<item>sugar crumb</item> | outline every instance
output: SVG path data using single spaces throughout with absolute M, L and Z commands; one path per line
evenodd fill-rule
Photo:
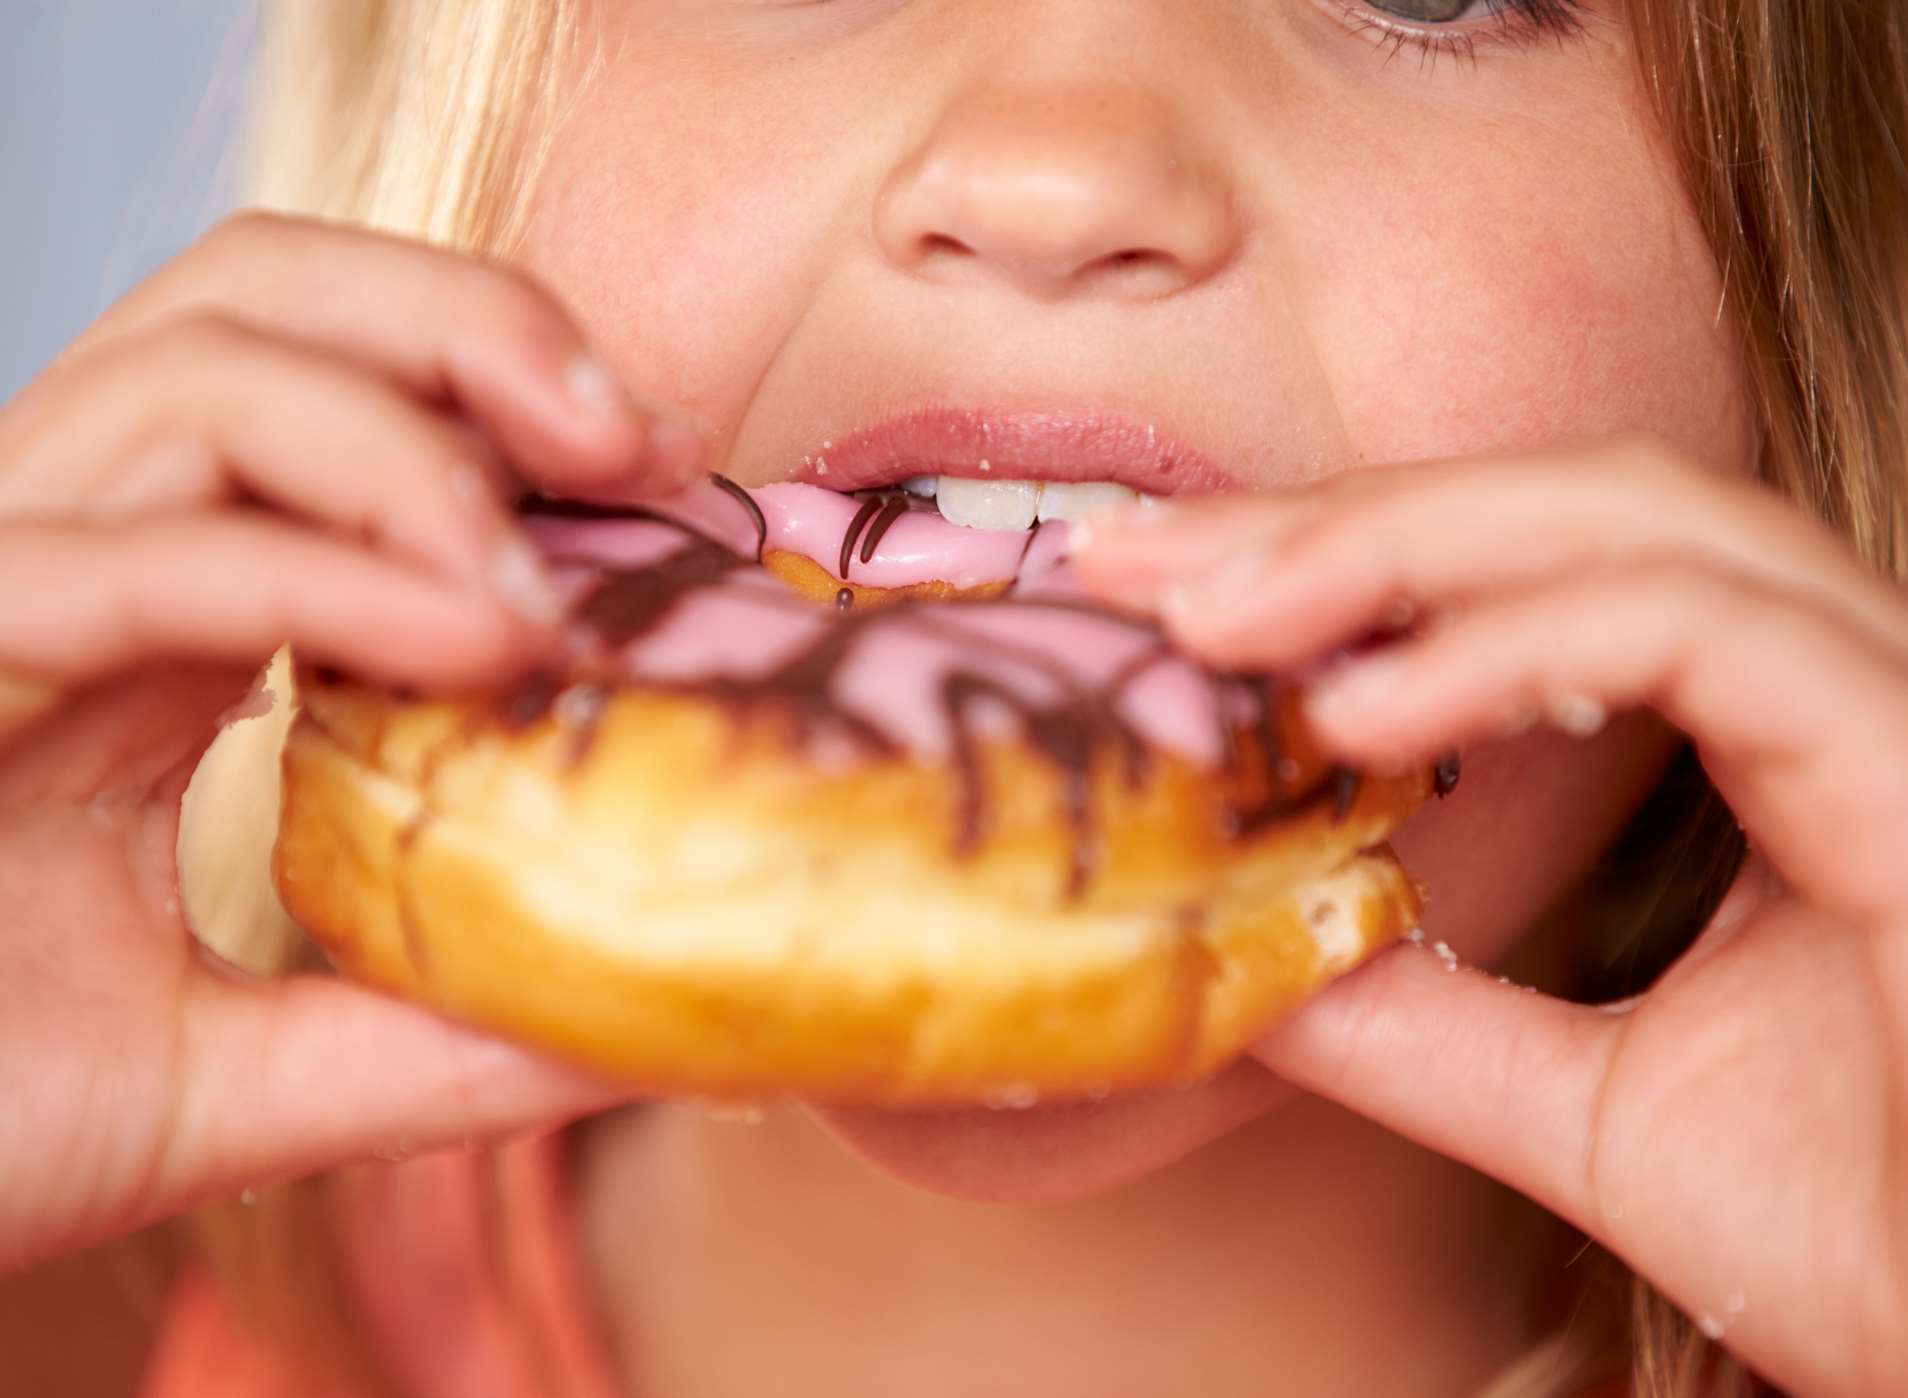
M 1022 1082 L 1004 1084 L 984 1094 L 984 1104 L 991 1109 L 999 1111 L 1026 1111 L 1038 1106 L 1041 1094 L 1034 1084 Z

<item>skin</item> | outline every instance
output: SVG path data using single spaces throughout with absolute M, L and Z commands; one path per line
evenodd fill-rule
M 1406 947 L 1347 979 L 1266 1038 L 1251 1063 L 1189 1093 L 1062 1114 L 779 1114 L 753 1132 L 672 1107 L 611 1119 L 586 1142 L 583 1205 L 596 1278 L 643 1392 L 762 1392 L 756 1364 L 832 1391 L 1153 1391 L 1195 1372 L 1215 1391 L 1464 1391 L 1528 1341 L 1524 1273 L 1492 1175 L 1613 1247 L 1777 1383 L 1804 1393 L 1891 1392 L 1908 1368 L 1897 1319 L 1908 1306 L 1908 890 L 1898 852 L 1908 840 L 1908 606 L 1829 537 L 1744 482 L 1757 443 L 1716 273 L 1656 140 L 1617 15 L 1593 4 L 1579 39 L 1478 47 L 1475 64 L 1390 52 L 1334 0 L 1242 5 L 1065 0 L 600 0 L 585 20 L 596 71 L 577 75 L 520 258 L 538 284 L 433 252 L 278 220 L 241 220 L 159 275 L 0 415 L 0 885 L 16 929 L 0 946 L 0 1068 L 30 1129 L 0 1136 L 0 1262 L 31 1262 L 263 1179 L 587 1113 L 609 1090 L 344 985 L 235 982 L 197 959 L 172 897 L 177 795 L 197 753 L 278 640 L 389 680 L 445 687 L 507 674 L 548 638 L 550 598 L 508 549 L 499 464 L 558 492 L 642 496 L 714 463 L 748 484 L 786 477 L 820 438 L 918 404 L 1109 409 L 1159 422 L 1261 496 L 1096 524 L 1081 563 L 1106 596 L 1157 611 L 1190 648 L 1241 664 L 1316 663 L 1411 602 L 1420 631 L 1320 687 L 1315 720 L 1349 758 L 1385 764 L 1465 746 L 1466 783 L 1397 842 L 1434 894 L 1426 930 L 1474 965 L 1496 965 L 1647 790 L 1670 748 L 1664 719 L 1690 732 L 1760 855 L 1699 947 L 1645 999 L 1613 1014 L 1527 994 Z M 817 1315 L 874 1315 L 909 1344 L 816 1350 Z M 711 1295 L 750 1305 L 750 1344 L 704 1344 Z M 1199 1324 L 1134 1324 L 1196 1294 Z M 1549 712 L 1579 732 L 1501 735 Z M 700 416 L 704 447 L 664 401 Z
M 786 478 L 825 441 L 922 404 L 1097 409 L 1159 424 L 1256 492 L 1288 489 L 1368 462 L 1499 451 L 1642 430 L 1683 446 L 1716 472 L 1747 472 L 1755 444 L 1732 339 L 1715 317 L 1720 282 L 1649 124 L 1621 27 L 1607 11 L 1580 39 L 1482 51 L 1474 68 L 1393 60 L 1328 6 L 877 4 L 600 3 L 584 20 L 595 71 L 560 130 L 534 202 L 523 262 L 578 307 L 619 366 L 712 422 L 721 469 L 748 485 Z M 1435 892 L 1426 931 L 1477 963 L 1495 963 L 1607 838 L 1660 770 L 1669 739 L 1646 720 L 1579 744 L 1549 736 L 1473 750 L 1459 796 L 1400 837 L 1400 852 Z M 1060 1116 L 826 1114 L 852 1148 L 920 1185 L 971 1198 L 1033 1202 L 1091 1194 L 1146 1175 L 1290 1095 L 1270 1075 L 1243 1075 L 1188 1095 Z M 836 135 L 873 110 L 881 125 L 849 142 Z

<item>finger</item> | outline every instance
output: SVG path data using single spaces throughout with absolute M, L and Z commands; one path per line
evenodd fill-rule
M 687 413 L 656 400 L 633 397 L 551 294 L 519 271 L 361 229 L 251 212 L 228 221 L 107 314 L 90 338 L 93 344 L 198 311 L 227 315 L 373 365 L 419 395 L 451 401 L 493 435 L 516 466 L 550 490 L 641 488 L 664 494 L 693 478 L 703 453 L 703 431 Z
M 299 346 L 226 320 L 205 316 L 120 340 L 76 367 L 46 394 L 10 443 L 7 491 L 22 512 L 49 514 L 62 496 L 82 518 L 109 520 L 251 496 L 466 581 L 503 580 L 530 620 L 548 622 L 556 610 L 552 594 L 536 592 L 534 554 L 498 495 L 487 466 L 465 433 L 382 380 L 321 351 Z
M 376 1158 L 389 1160 L 448 1146 L 475 1147 L 523 1130 L 557 1125 L 628 1100 L 629 1092 L 552 1060 L 445 1021 L 425 1010 L 334 979 L 312 976 L 254 982 L 207 968 L 187 988 L 179 1016 L 175 1079 L 182 1086 L 145 1158 L 128 1167 L 140 1180 L 130 1218 L 98 1218 L 88 1228 L 95 1236 L 121 1232 L 223 1194 Z
M 173 516 L 117 526 L 0 526 L 0 672 L 56 692 L 157 659 L 231 663 L 256 669 L 283 643 L 379 682 L 443 690 L 481 686 L 527 661 L 543 638 L 497 601 L 365 550 L 280 521 L 227 514 Z
M 1327 742 L 1351 758 L 1389 764 L 1421 758 L 1497 732 L 1524 714 L 1546 712 L 1567 731 L 1593 732 L 1607 710 L 1648 705 L 1694 736 L 1709 774 L 1755 844 L 1795 892 L 1868 925 L 1897 915 L 1908 896 L 1908 723 L 1908 665 L 1811 601 L 1684 559 L 1629 564 L 1595 576 L 1559 580 L 1473 606 L 1426 635 L 1341 664 L 1314 686 L 1307 704 Z
M 1597 1237 L 1610 1237 L 1594 1185 L 1594 1146 L 1599 1094 L 1615 1050 L 1618 1019 L 1599 1010 L 1549 999 L 1405 945 L 1386 953 L 1308 1002 L 1254 1046 L 1252 1056 L 1295 1085 L 1333 1100 L 1419 1143 L 1490 1174 Z
M 1691 969 L 1730 946 L 1755 918 L 1785 898 L 1788 892 L 1775 872 L 1761 855 L 1752 852 L 1747 855 L 1725 895 L 1712 914 L 1705 929 L 1678 961 L 1678 967 Z
M 1864 948 L 1881 940 L 1827 936 L 1819 916 L 1760 923 L 1734 957 L 1719 956 L 1681 987 L 1665 982 L 1632 1008 L 1566 1005 L 1405 946 L 1389 951 L 1328 988 L 1263 1038 L 1252 1053 L 1279 1075 L 1522 1191 L 1617 1253 L 1691 1314 L 1728 1318 L 1731 1345 L 1751 1363 L 1787 1363 L 1800 1391 L 1827 1391 L 1824 1375 L 1794 1375 L 1794 1357 L 1837 1318 L 1849 1291 L 1824 1290 L 1809 1278 L 1871 1276 L 1872 1252 L 1863 1229 L 1887 1194 L 1880 1160 L 1886 1133 L 1875 1124 L 1872 1104 L 1885 1087 L 1874 1063 L 1842 1052 L 1872 1009 Z M 1825 1182 L 1811 1208 L 1797 1213 L 1797 1170 Z M 1735 1161 L 1729 1200 L 1717 1202 L 1715 1158 Z M 1785 1248 L 1804 1259 L 1799 1268 L 1767 1265 Z
M 1673 553 L 1704 558 L 1844 611 L 1889 644 L 1908 653 L 1908 609 L 1898 589 L 1869 571 L 1835 535 L 1756 482 L 1690 466 L 1649 442 L 1503 458 L 1362 469 L 1336 483 L 1285 497 L 1188 503 L 1095 522 L 1080 563 L 1092 583 L 1125 604 L 1170 612 L 1199 634 L 1276 631 L 1284 659 L 1316 654 L 1383 619 L 1397 624 L 1421 604 L 1438 605 L 1520 581 Z

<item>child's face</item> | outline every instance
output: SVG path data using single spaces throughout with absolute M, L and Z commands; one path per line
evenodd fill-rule
M 1642 430 L 1723 469 L 1748 469 L 1755 440 L 1733 337 L 1719 314 L 1721 280 L 1659 140 L 1616 2 L 1589 0 L 1577 35 L 1543 32 L 1480 1 L 1456 24 L 1416 26 L 1475 43 L 1471 53 L 1424 52 L 1375 27 L 1451 12 L 1449 0 L 593 0 L 574 84 L 535 205 L 524 260 L 573 305 L 634 384 L 696 408 L 716 425 L 723 470 L 749 485 L 798 475 L 826 443 L 916 407 L 1109 415 L 1153 428 L 1211 459 L 1240 489 L 1274 490 L 1365 463 L 1486 452 Z M 1627 721 L 1588 743 L 1537 735 L 1469 752 L 1461 791 L 1410 825 L 1396 844 L 1432 893 L 1426 929 L 1475 962 L 1498 959 L 1608 836 L 1657 773 L 1668 739 L 1648 722 Z M 857 1144 L 904 1174 L 966 1192 L 1035 1198 L 1097 1189 L 1165 1163 L 1278 1099 L 1269 1075 L 1248 1066 L 1203 1089 L 1086 1112 L 839 1118 Z

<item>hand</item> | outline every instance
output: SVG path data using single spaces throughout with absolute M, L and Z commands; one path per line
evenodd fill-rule
M 1600 451 L 1365 470 L 1287 497 L 1199 502 L 1096 522 L 1079 562 L 1090 583 L 1112 599 L 1159 610 L 1186 645 L 1219 663 L 1270 668 L 1315 663 L 1413 613 L 1416 632 L 1326 670 L 1309 707 L 1326 741 L 1350 759 L 1375 765 L 1424 760 L 1542 713 L 1579 732 L 1616 707 L 1651 706 L 1688 733 L 1757 854 L 1697 944 L 1646 994 L 1621 1006 L 1583 1007 L 1525 993 L 1404 946 L 1347 978 L 1267 1036 L 1257 1055 L 1283 1076 L 1515 1186 L 1611 1248 L 1771 1381 L 1810 1395 L 1908 1392 L 1908 595 L 1867 570 L 1836 538 L 1762 489 L 1630 444 Z
M 695 468 L 700 441 L 681 415 L 637 406 L 593 356 L 562 309 L 529 282 L 495 266 L 364 233 L 259 215 L 228 223 L 129 297 L 0 414 L 0 986 L 0 1268 L 21 1265 L 163 1216 L 203 1197 L 393 1149 L 473 1138 L 578 1113 L 607 1099 L 602 1085 L 329 978 L 249 982 L 201 957 L 180 913 L 174 851 L 183 786 L 217 726 L 280 643 L 378 680 L 435 689 L 501 680 L 546 644 L 560 604 L 501 499 L 515 469 L 546 488 L 627 493 L 671 488 Z

